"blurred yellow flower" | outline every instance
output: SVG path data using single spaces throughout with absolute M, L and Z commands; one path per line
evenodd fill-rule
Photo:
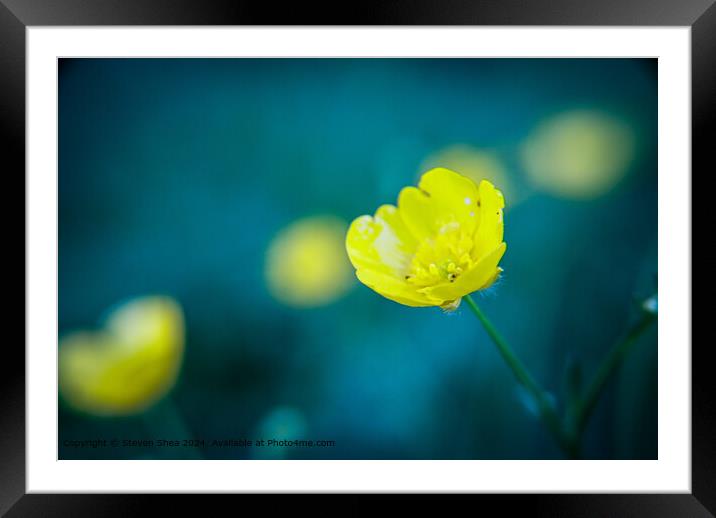
M 443 167 L 454 171 L 458 171 L 478 184 L 483 180 L 488 180 L 494 185 L 499 185 L 504 197 L 509 200 L 509 207 L 514 206 L 515 202 L 514 194 L 511 187 L 507 170 L 495 153 L 475 147 L 471 145 L 458 143 L 438 150 L 425 158 L 420 167 L 421 173 L 436 167 Z
M 625 174 L 634 156 L 635 144 L 633 132 L 625 123 L 607 114 L 591 110 L 575 110 L 560 114 L 544 122 L 535 129 L 524 144 L 522 155 L 524 167 L 531 181 L 537 186 L 556 195 L 572 198 L 583 199 L 596 197 L 606 193 L 618 183 Z
M 344 294 L 353 282 L 350 265 L 346 259 L 343 246 L 346 223 L 332 216 L 315 216 L 305 218 L 294 222 L 279 232 L 269 246 L 266 257 L 265 273 L 268 287 L 271 293 L 277 300 L 294 307 L 316 307 L 331 303 Z
M 173 386 L 178 376 L 182 360 L 184 347 L 184 324 L 182 311 L 178 304 L 170 298 L 158 296 L 149 296 L 131 300 L 110 312 L 103 328 L 97 332 L 81 331 L 68 335 L 59 342 L 59 390 L 65 401 L 75 409 L 97 415 L 126 415 L 141 412 L 162 398 Z
M 483 180 L 477 185 L 470 179 L 448 169 L 438 168 L 429 171 L 422 176 L 418 187 L 406 187 L 399 193 L 398 206 L 382 205 L 373 216 L 365 215 L 353 220 L 346 237 L 346 249 L 360 281 L 386 298 L 408 306 L 439 306 L 445 309 L 455 309 L 463 296 L 488 287 L 496 280 L 502 270 L 498 265 L 506 249 L 503 239 L 503 195 L 489 181 Z

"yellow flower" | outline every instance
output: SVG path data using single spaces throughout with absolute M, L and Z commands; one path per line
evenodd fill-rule
M 346 249 L 360 281 L 386 298 L 408 306 L 440 306 L 446 309 L 455 309 L 463 296 L 488 287 L 496 280 L 502 270 L 498 265 L 506 249 L 503 239 L 503 216 L 504 200 L 501 192 L 485 179 L 478 185 L 468 178 L 445 168 L 435 168 L 422 175 L 418 188 L 406 187 L 399 193 L 398 206 L 382 205 L 373 216 L 364 215 L 353 220 L 346 237 Z
M 125 303 L 110 313 L 102 330 L 95 332 L 78 331 L 61 339 L 59 351 L 59 389 L 65 401 L 75 409 L 97 415 L 125 415 L 141 412 L 159 400 L 173 387 L 180 369 L 184 347 L 184 323 L 181 308 L 171 298 L 155 296 L 138 298 Z
M 350 287 L 354 281 L 351 272 L 351 267 L 345 256 L 343 242 L 347 225 L 344 221 L 332 216 L 314 216 L 297 220 L 280 231 L 272 241 L 266 253 L 265 274 L 270 293 L 278 300 L 289 306 L 304 308 L 327 305 L 342 296 Z

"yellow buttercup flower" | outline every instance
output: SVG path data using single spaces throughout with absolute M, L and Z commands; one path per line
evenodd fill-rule
M 422 175 L 418 187 L 406 187 L 399 194 L 397 207 L 390 205 L 382 205 L 373 216 L 365 215 L 353 220 L 346 237 L 346 249 L 360 281 L 384 297 L 407 306 L 439 306 L 445 309 L 455 309 L 463 296 L 488 287 L 498 278 L 502 270 L 498 265 L 506 249 L 503 239 L 503 217 L 504 199 L 501 192 L 485 179 L 477 185 L 468 178 L 445 168 L 435 168 Z
M 120 306 L 109 314 L 102 330 L 95 332 L 81 331 L 70 334 L 61 340 L 59 350 L 59 389 L 65 401 L 75 409 L 95 415 L 126 415 L 141 412 L 159 400 L 173 387 L 180 369 L 184 347 L 184 322 L 181 308 L 171 298 L 156 296 L 134 299 Z

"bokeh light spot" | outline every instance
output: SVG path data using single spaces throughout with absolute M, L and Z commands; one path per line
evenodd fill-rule
M 294 446 L 270 445 L 268 441 L 300 441 L 307 440 L 306 434 L 308 429 L 307 421 L 302 412 L 296 408 L 288 406 L 279 406 L 270 411 L 259 424 L 257 432 L 258 438 L 267 441 L 266 446 L 257 447 L 252 450 L 254 458 L 263 459 L 277 459 L 286 458 L 290 452 L 296 449 Z
M 562 113 L 544 121 L 529 136 L 522 149 L 523 164 L 528 177 L 535 186 L 558 196 L 580 199 L 599 197 L 612 189 L 625 175 L 633 159 L 635 151 L 635 138 L 632 130 L 625 122 L 610 115 L 596 110 L 575 110 Z
M 297 220 L 280 231 L 275 237 L 267 250 L 265 274 L 269 290 L 276 299 L 289 306 L 306 308 L 326 305 L 336 300 L 344 294 L 353 283 L 354 279 L 351 266 L 346 255 L 344 242 L 347 225 L 344 221 L 332 216 L 315 216 Z

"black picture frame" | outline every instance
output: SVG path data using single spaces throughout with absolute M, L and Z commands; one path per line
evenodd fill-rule
M 716 139 L 716 5 L 713 0 L 531 0 L 444 0 L 438 3 L 425 0 L 399 0 L 326 5 L 318 4 L 276 4 L 272 2 L 171 0 L 0 0 L 0 115 L 4 159 L 5 180 L 21 179 L 24 194 L 25 138 L 25 29 L 30 26 L 123 25 L 579 25 L 691 26 L 692 76 L 692 172 L 701 169 L 706 176 L 707 154 Z M 711 398 L 714 380 L 706 357 L 710 345 L 700 341 L 692 346 L 692 494 L 607 495 L 567 495 L 483 496 L 497 499 L 505 512 L 529 510 L 530 515 L 574 516 L 713 516 L 716 512 L 716 408 Z M 4 343 L 0 422 L 0 514 L 11 516 L 126 516 L 145 507 L 154 497 L 143 495 L 25 495 L 25 386 L 24 351 L 19 340 Z M 704 221 L 697 212 L 692 212 L 692 221 Z M 23 272 L 27 258 L 23 251 Z M 7 186 L 7 194 L 16 192 Z

